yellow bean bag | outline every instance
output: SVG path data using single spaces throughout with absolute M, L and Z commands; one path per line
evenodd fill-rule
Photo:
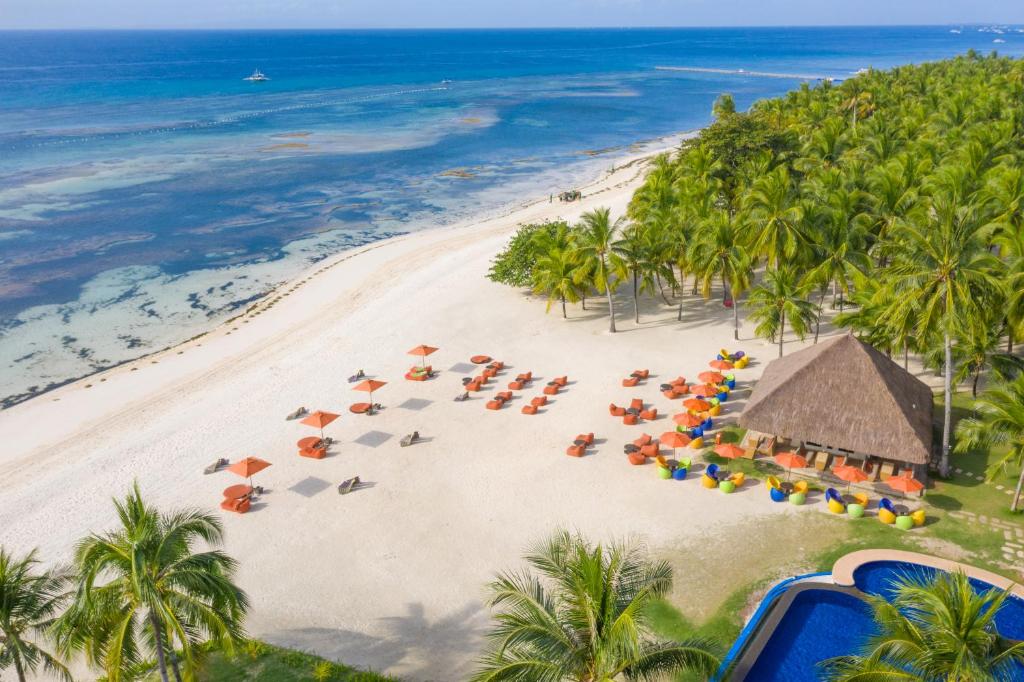
M 716 404 L 711 407 L 707 412 L 712 416 L 719 416 L 722 408 L 720 404 Z
M 793 492 L 802 494 L 806 495 L 808 491 L 808 485 L 807 481 L 803 480 L 799 480 L 794 483 L 793 488 Z
M 828 507 L 831 512 L 837 514 L 844 514 L 846 511 L 846 506 L 834 499 L 830 499 L 828 502 Z
M 725 349 L 724 348 L 720 348 L 719 353 L 724 359 L 729 360 L 730 356 L 729 352 Z
M 703 487 L 710 489 L 717 488 L 718 484 L 717 480 L 710 477 L 706 475 L 702 475 L 701 479 L 701 483 Z
M 774 476 L 768 476 L 766 480 L 766 488 L 770 489 L 773 488 L 777 489 L 780 488 L 780 483 L 778 479 Z
M 698 449 L 702 448 L 704 444 L 701 436 L 690 441 L 689 447 L 694 449 Z
M 745 356 L 741 358 L 734 364 L 734 368 L 741 369 L 745 368 L 748 363 L 748 356 Z
M 868 505 L 869 500 L 869 496 L 865 493 L 856 493 L 851 496 L 856 500 L 856 502 L 866 508 Z
M 883 508 L 878 508 L 878 517 L 881 522 L 885 524 L 891 525 L 895 523 L 896 519 L 896 515 L 890 511 Z
M 745 480 L 745 474 L 742 472 L 736 472 L 730 476 L 730 480 L 733 482 L 736 487 L 742 486 Z
M 912 520 L 915 526 L 920 526 L 924 525 L 926 518 L 925 512 L 923 509 L 919 509 L 910 514 Z

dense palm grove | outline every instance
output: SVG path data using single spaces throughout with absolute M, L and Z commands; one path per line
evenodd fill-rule
M 608 299 L 612 332 L 616 326 L 612 292 L 623 286 L 631 296 L 634 321 L 640 322 L 639 296 L 652 295 L 678 306 L 681 320 L 686 288 L 710 298 L 716 289 L 733 308 L 737 331 L 741 298 L 759 336 L 777 343 L 780 356 L 784 351 L 784 333 L 816 338 L 823 317 L 835 310 L 834 323 L 851 328 L 866 341 L 907 363 L 911 354 L 945 376 L 945 413 L 939 469 L 946 475 L 952 442 L 951 393 L 959 382 L 968 382 L 976 394 L 982 375 L 1010 381 L 1021 366 L 1011 352 L 1024 324 L 1024 146 L 1024 61 L 969 53 L 953 60 L 863 73 L 841 83 L 805 84 L 785 97 L 757 102 L 749 112 L 737 113 L 728 95 L 715 104 L 716 121 L 674 155 L 658 158 L 622 221 L 613 224 L 604 210 L 586 215 L 579 226 L 532 226 L 520 237 L 518 283 L 508 276 L 513 249 L 499 257 L 491 278 L 511 284 L 526 284 L 564 306 L 596 293 Z M 1015 445 L 1007 456 L 1019 460 L 1023 452 Z

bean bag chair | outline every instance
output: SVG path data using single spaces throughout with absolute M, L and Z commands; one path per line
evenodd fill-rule
M 771 489 L 781 489 L 781 484 L 777 477 L 771 475 L 766 478 L 765 482 L 766 488 Z
M 894 524 L 897 519 L 897 515 L 887 509 L 879 508 L 878 511 L 878 518 L 882 523 L 890 525 Z
M 647 379 L 649 376 L 649 369 L 645 369 L 641 370 L 637 369 L 631 374 L 638 377 L 642 379 Z
M 299 451 L 298 454 L 303 457 L 315 459 L 322 459 L 326 457 L 326 448 L 320 447 L 322 448 L 304 448 Z
M 639 416 L 642 419 L 650 421 L 655 420 L 657 417 L 658 412 L 657 408 L 652 408 L 650 409 L 641 411 Z
M 677 462 L 677 467 L 683 469 L 687 470 L 692 467 L 692 462 L 691 458 L 680 458 Z
M 896 518 L 895 525 L 898 529 L 903 530 L 909 530 L 914 527 L 914 523 L 912 519 L 909 515 L 901 515 Z
M 557 377 L 553 380 L 558 386 L 563 387 L 567 385 L 568 380 L 566 375 L 560 376 L 562 377 Z
M 566 454 L 573 457 L 582 457 L 584 453 L 585 448 L 581 445 L 571 445 L 566 449 Z
M 721 412 L 721 406 L 717 404 L 713 404 L 707 413 L 711 416 L 719 416 Z
M 720 406 L 721 402 L 717 396 L 714 396 L 706 398 L 706 400 L 710 405 L 715 406 Z
M 789 496 L 789 500 L 790 504 L 795 505 L 801 505 L 805 504 L 806 500 L 806 493 L 800 492 L 794 492 Z
M 803 480 L 799 480 L 794 483 L 793 488 L 793 494 L 798 493 L 806 495 L 808 491 L 809 486 L 807 481 Z
M 735 390 L 736 383 L 734 379 L 728 379 L 725 384 L 730 390 Z
M 538 410 L 538 406 L 534 404 L 530 404 L 528 405 L 524 405 L 521 409 L 521 413 L 528 415 L 533 415 L 537 414 Z
M 672 471 L 666 467 L 660 466 L 656 467 L 658 477 L 662 479 L 668 480 L 672 479 Z
M 858 503 L 851 503 L 847 505 L 846 510 L 848 515 L 852 518 L 862 518 L 864 515 L 864 506 Z
M 633 444 L 638 447 L 642 447 L 648 445 L 652 443 L 653 439 L 651 435 L 645 433 L 638 438 L 633 441 Z
M 628 461 L 633 465 L 642 465 L 647 462 L 647 458 L 638 452 L 632 452 L 627 455 Z
M 650 443 L 646 445 L 640 446 L 640 453 L 647 457 L 654 457 L 659 456 L 659 448 L 658 444 L 654 443 Z
M 703 427 L 697 426 L 690 429 L 690 434 L 691 438 L 702 438 L 704 433 Z
M 828 507 L 831 512 L 837 514 L 842 514 L 847 510 L 844 504 L 834 499 L 828 499 Z
M 713 421 L 709 416 L 701 425 L 702 431 L 708 431 L 713 429 Z
M 774 488 L 774 487 L 769 490 L 770 494 L 770 498 L 775 502 L 783 502 L 786 500 L 786 496 L 784 492 L 779 488 Z
M 547 395 L 556 395 L 559 391 L 559 385 L 546 385 L 543 390 L 543 393 Z
M 734 355 L 734 356 L 737 360 L 743 358 L 746 354 L 742 351 L 737 351 Z
M 726 402 L 728 399 L 728 393 L 724 391 L 718 393 L 716 397 L 717 397 L 720 403 L 722 402 Z
M 225 499 L 221 502 L 220 507 L 225 510 L 237 513 L 246 513 L 250 508 L 251 503 L 248 497 L 232 499 Z
M 722 493 L 728 494 L 734 492 L 736 486 L 732 480 L 727 480 L 722 482 L 718 485 Z
M 642 410 L 644 407 L 644 403 L 642 399 L 638 398 L 633 398 L 630 403 L 630 409 L 635 410 Z
M 471 363 L 476 364 L 483 364 L 488 363 L 492 360 L 490 356 L 482 355 L 475 355 L 470 359 Z
M 868 494 L 864 493 L 854 493 L 852 496 L 857 504 L 861 505 L 865 510 L 869 505 L 869 498 Z
M 628 425 L 637 425 L 639 422 L 638 416 L 632 413 L 628 413 L 623 416 L 623 424 Z
M 508 384 L 508 388 L 512 390 L 522 390 L 524 385 L 522 381 L 513 381 Z
M 538 407 L 546 405 L 547 401 L 547 396 L 541 395 L 531 399 L 531 405 Z
M 918 509 L 910 514 L 912 521 L 915 526 L 923 526 L 925 522 L 926 518 L 925 511 L 922 509 Z
M 669 389 L 662 392 L 664 397 L 670 399 L 675 399 L 679 397 L 675 390 Z
M 704 473 L 701 478 L 701 485 L 706 488 L 710 489 L 718 487 L 718 481 Z
M 424 374 L 414 374 L 409 372 L 404 375 L 405 379 L 413 381 L 427 381 L 427 374 L 423 373 Z
M 703 447 L 704 443 L 703 438 L 698 436 L 699 437 L 692 439 L 688 446 L 693 449 L 699 449 Z
M 517 380 L 524 382 L 532 381 L 532 371 L 530 371 L 525 373 L 521 373 L 517 376 Z
M 637 386 L 639 382 L 639 378 L 635 377 L 630 377 L 622 380 L 622 387 L 633 387 Z
M 742 472 L 736 472 L 730 476 L 730 481 L 737 487 L 741 487 L 745 481 L 745 474 Z
M 689 469 L 679 466 L 672 474 L 673 480 L 685 480 Z
M 486 403 L 486 409 L 491 410 L 500 410 L 504 404 L 505 401 L 499 400 L 491 400 Z
M 620 417 L 624 416 L 626 412 L 625 408 L 616 406 L 613 402 L 609 407 L 609 412 L 611 416 L 616 417 Z M 547 393 L 547 391 L 544 392 Z

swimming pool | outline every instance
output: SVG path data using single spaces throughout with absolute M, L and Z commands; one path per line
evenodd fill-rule
M 894 580 L 907 575 L 929 578 L 941 569 L 911 561 L 891 560 L 869 560 L 858 565 L 842 579 L 836 571 L 838 585 L 832 582 L 809 584 L 798 578 L 788 579 L 771 590 L 728 654 L 714 681 L 727 679 L 731 682 L 816 682 L 822 678 L 821 661 L 838 656 L 856 653 L 876 630 L 869 606 L 863 598 L 865 594 L 892 597 Z M 1000 634 L 1007 638 L 1024 640 L 1024 598 L 1010 597 L 994 619 Z M 993 584 L 971 576 L 970 582 L 979 591 L 991 589 Z M 904 552 L 899 554 L 927 561 L 933 558 Z M 1024 666 L 1020 666 L 1013 679 L 1024 679 Z M 833 580 L 833 574 L 822 574 L 813 580 Z

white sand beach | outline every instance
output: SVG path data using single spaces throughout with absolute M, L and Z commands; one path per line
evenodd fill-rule
M 3 546 L 18 552 L 38 546 L 44 562 L 67 560 L 76 540 L 115 521 L 111 501 L 137 480 L 147 498 L 165 509 L 194 504 L 223 516 L 227 551 L 241 561 L 240 582 L 251 596 L 250 635 L 416 680 L 457 680 L 466 677 L 483 642 L 485 584 L 497 571 L 517 567 L 524 549 L 559 526 L 578 529 L 594 539 L 639 535 L 655 552 L 667 548 L 698 558 L 701 542 L 753 517 L 816 512 L 767 503 L 755 486 L 729 496 L 702 489 L 696 476 L 682 482 L 658 480 L 653 466 L 629 466 L 621 445 L 645 432 L 656 435 L 672 428 L 671 415 L 682 407 L 660 395 L 659 380 L 697 376 L 722 346 L 733 349 L 731 312 L 716 299 L 685 298 L 683 322 L 676 322 L 676 309 L 644 299 L 638 328 L 625 290 L 617 300 L 620 333 L 610 335 L 602 299 L 571 307 L 568 321 L 535 297 L 486 280 L 489 262 L 519 223 L 562 217 L 573 221 L 585 210 L 608 205 L 620 216 L 641 178 L 645 162 L 634 159 L 587 188 L 580 203 L 537 201 L 507 216 L 388 239 L 323 262 L 245 315 L 192 342 L 53 391 L 0 413 L 0 526 Z M 255 478 L 268 491 L 248 514 L 221 512 L 221 489 L 242 481 L 229 472 L 203 476 L 202 469 L 221 456 L 233 461 L 253 454 L 274 464 Z M 323 461 L 297 457 L 295 441 L 316 431 L 284 416 L 299 406 L 342 414 L 325 432 L 339 442 Z M 506 372 L 467 402 L 454 402 L 476 353 L 505 361 Z M 748 384 L 776 353 L 744 329 L 739 347 L 755 358 L 749 368 L 737 371 L 741 391 L 726 406 L 726 419 L 738 413 Z M 372 417 L 350 414 L 348 405 L 366 399 L 345 380 L 359 369 L 389 383 L 373 396 L 386 408 Z M 608 402 L 626 403 L 639 396 L 660 410 L 656 421 L 630 427 L 608 415 Z M 500 411 L 485 410 L 484 402 L 518 373 L 530 370 L 536 382 Z M 405 352 L 419 343 L 440 347 L 428 360 L 440 373 L 428 382 L 406 381 L 402 374 L 418 360 Z M 535 416 L 519 411 L 552 377 L 568 374 L 570 385 Z M 564 455 L 575 434 L 594 431 L 597 445 L 581 460 Z M 622 388 L 620 379 L 639 368 L 650 368 L 651 379 L 635 389 Z M 334 486 L 355 474 L 370 486 L 340 497 Z M 416 429 L 425 441 L 403 449 L 398 439 Z

